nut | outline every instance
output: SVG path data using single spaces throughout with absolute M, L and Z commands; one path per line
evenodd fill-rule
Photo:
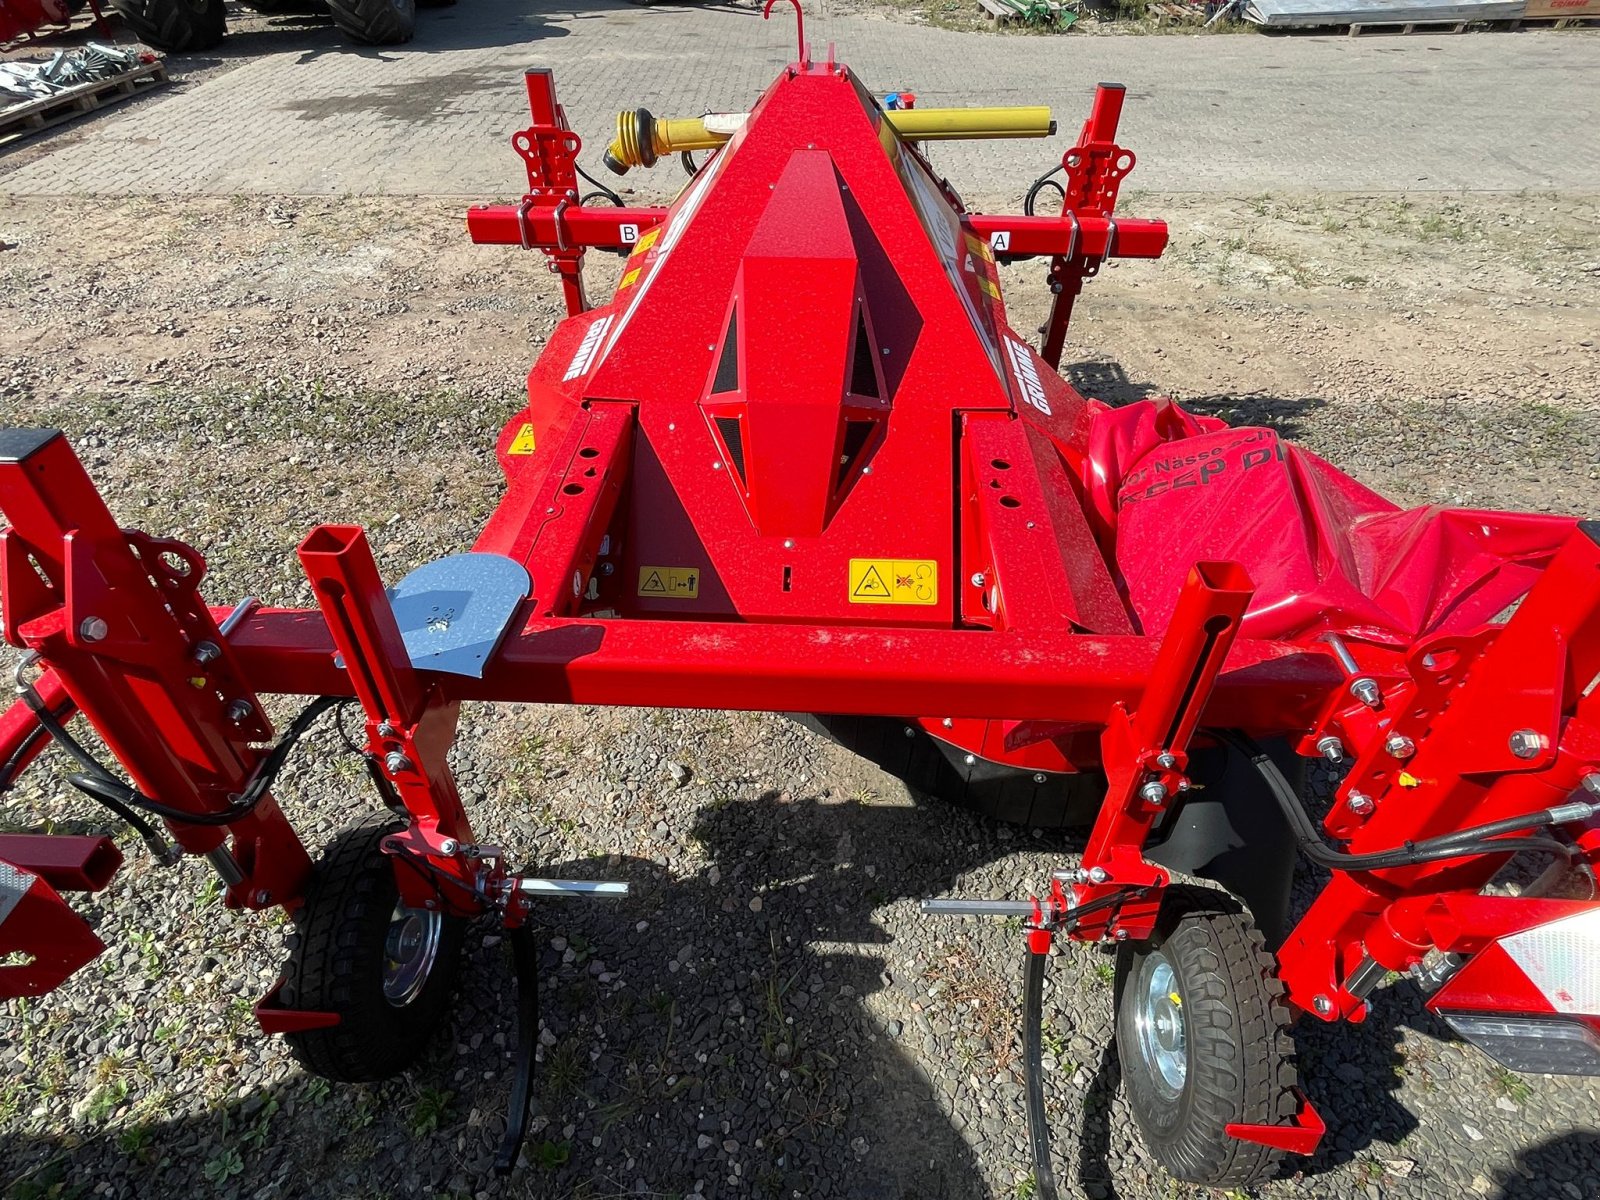
M 229 720 L 235 723 L 241 723 L 253 714 L 254 708 L 250 702 L 241 698 L 231 702 L 226 710 L 226 714 Z
M 1372 708 L 1376 708 L 1381 700 L 1381 690 L 1373 679 L 1364 676 L 1352 680 L 1349 686 L 1349 693 L 1366 706 Z
M 384 763 L 386 770 L 391 774 L 395 774 L 409 770 L 412 765 L 406 755 L 398 751 L 391 751 L 385 756 Z
M 193 652 L 193 660 L 198 664 L 203 666 L 217 659 L 220 655 L 220 648 L 214 643 L 208 640 L 197 644 Z
M 439 848 L 440 853 L 446 856 L 452 856 L 456 854 L 460 848 L 460 844 L 457 839 L 451 838 L 446 838 L 441 841 Z
M 1109 873 L 1105 868 L 1097 866 L 1088 870 L 1086 878 L 1090 883 L 1097 884 L 1102 884 L 1106 882 L 1110 879 Z
M 1165 770 L 1171 770 L 1177 766 L 1177 761 L 1176 756 L 1169 752 L 1161 752 L 1155 759 L 1156 765 Z
M 1319 1016 L 1326 1017 L 1331 1015 L 1334 1007 L 1331 1001 L 1327 996 L 1318 994 L 1313 1001 L 1313 1005 L 1316 1012 Z
M 1385 740 L 1385 749 L 1391 756 L 1401 759 L 1409 758 L 1415 751 L 1415 745 L 1412 739 L 1399 733 L 1391 733 Z
M 107 622 L 103 619 L 96 616 L 90 616 L 83 619 L 79 627 L 79 634 L 84 641 L 95 642 L 102 640 L 108 635 L 109 629 Z
M 1513 732 L 1510 736 L 1508 743 L 1511 753 L 1517 758 L 1526 760 L 1538 757 L 1545 747 L 1546 739 L 1535 730 L 1525 729 Z
M 1600 771 L 1593 771 L 1582 777 L 1581 785 L 1584 790 L 1595 796 L 1600 797 Z
M 1357 816 L 1367 816 L 1375 810 L 1375 803 L 1372 798 L 1359 791 L 1350 791 L 1346 801 L 1347 808 Z
M 976 588 L 984 588 L 986 581 L 986 577 L 984 573 L 980 572 L 976 572 L 971 575 L 970 580 L 971 585 Z
M 1317 741 L 1316 748 L 1321 755 L 1330 762 L 1337 763 L 1344 759 L 1344 748 L 1340 738 L 1328 734 Z
M 1146 802 L 1155 806 L 1160 806 L 1166 800 L 1168 793 L 1166 786 L 1159 780 L 1151 780 L 1142 786 L 1139 793 L 1141 798 Z

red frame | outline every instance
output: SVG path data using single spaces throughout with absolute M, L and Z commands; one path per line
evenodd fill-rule
M 1121 899 L 1075 929 L 1080 938 L 1146 937 L 1168 877 L 1141 854 L 1155 816 L 1183 795 L 1189 740 L 1207 726 L 1294 737 L 1304 753 L 1333 737 L 1359 755 L 1328 825 L 1358 853 L 1557 803 L 1600 767 L 1600 526 L 1578 526 L 1507 625 L 1400 646 L 1360 640 L 1349 652 L 1377 699 L 1352 697 L 1349 666 L 1328 642 L 1241 637 L 1254 585 L 1237 563 L 1197 563 L 1162 630 L 1136 631 L 1075 475 L 1092 409 L 1055 372 L 1075 295 L 1107 255 L 1159 256 L 1165 224 L 1114 217 L 1117 190 L 1134 158 L 1114 142 L 1122 90 L 1102 85 L 1079 140 L 1065 155 L 1067 210 L 1055 219 L 970 214 L 844 68 L 801 55 L 670 209 L 584 208 L 575 202 L 578 149 L 546 71 L 526 75 L 534 124 L 515 138 L 530 181 L 523 203 L 471 209 L 473 240 L 540 248 L 561 275 L 570 313 L 529 377 L 529 405 L 506 424 L 497 448 L 507 493 L 475 547 L 528 565 L 534 589 L 481 678 L 423 673 L 411 667 L 362 530 L 323 525 L 299 546 L 318 609 L 208 609 L 198 597 L 205 562 L 192 548 L 120 530 L 62 436 L 0 431 L 0 579 L 6 639 L 43 657 L 39 697 L 60 713 L 82 711 L 141 790 L 189 812 L 217 812 L 246 787 L 272 732 L 260 715 L 259 694 L 354 695 L 365 711 L 367 748 L 414 821 L 389 849 L 424 858 L 458 885 L 438 889 L 419 871 L 398 872 L 407 901 L 470 912 L 498 905 L 513 925 L 525 911 L 504 865 L 460 850 L 475 841 L 445 759 L 463 699 L 894 715 L 1013 765 L 1104 770 L 1110 786 L 1075 885 L 1053 889 L 1050 906 Z M 1499 937 L 1545 919 L 1537 900 L 1477 904 L 1475 894 L 1504 856 L 1486 855 L 1431 867 L 1335 874 L 1279 954 L 1291 1002 L 1325 1019 L 1362 1018 L 1371 963 L 1403 971 L 1433 949 L 1481 954 Z M 231 853 L 243 878 L 227 891 L 232 906 L 298 905 L 311 862 L 271 798 L 229 828 L 174 824 L 186 851 Z M 994 264 L 997 255 L 1049 255 L 1058 295 L 1037 354 L 1009 329 Z M 863 606 L 841 586 L 853 555 L 935 566 L 925 603 Z M 616 298 L 591 310 L 581 281 L 586 247 L 632 251 Z M 628 582 L 655 563 L 693 563 L 700 595 L 656 598 Z M 18 706 L 0 718 L 0 760 L 25 765 L 40 744 L 32 713 Z M 1290 1129 L 1238 1128 L 1236 1136 L 1309 1151 L 1321 1128 L 1307 1105 Z M 260 1009 L 266 1029 L 327 1025 L 329 1014 L 286 1012 L 270 994 Z M 773 489 L 772 468 L 816 466 L 803 500 Z M 1539 750 L 1523 759 L 1503 748 L 1507 727 L 1537 734 Z M 1497 999 L 1508 1012 L 1540 1010 L 1509 976 Z M 1589 860 L 1600 856 L 1600 834 L 1572 829 Z M 817 320 L 785 323 L 772 297 Z M 1400 770 L 1388 745 L 1399 734 L 1412 748 Z M 849 373 L 865 337 L 871 370 Z M 851 421 L 874 423 L 857 445 L 847 439 Z M 1369 817 L 1349 803 L 1356 790 L 1375 804 Z

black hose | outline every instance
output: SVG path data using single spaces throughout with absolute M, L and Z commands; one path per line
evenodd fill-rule
M 577 174 L 598 190 L 581 196 L 579 202 L 581 206 L 595 196 L 600 196 L 616 207 L 625 207 L 624 203 L 620 196 L 601 181 L 588 174 L 580 165 L 573 163 Z
M 227 808 L 219 812 L 197 813 L 176 808 L 157 802 L 115 776 L 69 733 L 44 704 L 31 687 L 21 694 L 44 730 L 71 757 L 84 768 L 82 772 L 69 774 L 68 781 L 80 790 L 105 805 L 136 828 L 150 829 L 132 818 L 127 810 L 134 809 L 174 823 L 201 826 L 224 826 L 250 815 L 270 788 L 296 744 L 319 715 L 342 701 L 337 697 L 318 697 L 303 709 L 256 770 L 244 792 Z
M 699 165 L 694 159 L 692 152 L 687 150 L 680 153 L 680 161 L 687 175 L 692 179 L 697 175 L 700 169 Z
M 1267 753 L 1254 741 L 1239 731 L 1213 731 L 1213 735 L 1247 756 L 1264 781 L 1289 822 L 1302 851 L 1312 862 L 1332 870 L 1349 871 L 1377 870 L 1420 865 L 1452 859 L 1529 850 L 1571 857 L 1575 849 L 1549 837 L 1501 838 L 1497 836 L 1551 821 L 1550 810 L 1467 828 L 1433 838 L 1410 842 L 1392 850 L 1355 854 L 1326 846 L 1295 791 Z
M 1026 194 L 1023 205 L 1025 214 L 1030 217 L 1035 215 L 1034 208 L 1038 193 L 1047 186 L 1055 189 L 1059 194 L 1064 206 L 1066 197 L 1064 187 L 1052 178 L 1064 168 L 1059 164 L 1033 182 Z
M 40 741 L 49 737 L 48 732 L 40 725 L 28 734 L 11 757 L 0 768 L 0 794 L 10 790 L 21 776 L 25 764 Z
M 1022 1026 L 1027 1126 L 1033 1162 L 1034 1194 L 1038 1200 L 1059 1200 L 1054 1176 L 1049 1128 L 1045 1105 L 1042 1053 L 1043 1031 L 1043 986 L 1049 953 L 1035 953 L 1030 945 L 1025 957 Z

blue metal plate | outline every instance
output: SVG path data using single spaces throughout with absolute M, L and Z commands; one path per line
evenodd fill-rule
M 412 665 L 419 669 L 481 678 L 523 599 L 531 592 L 531 577 L 522 565 L 502 555 L 465 552 L 426 564 L 409 573 L 388 594 Z

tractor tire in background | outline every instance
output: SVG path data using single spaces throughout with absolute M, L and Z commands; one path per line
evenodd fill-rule
M 179 52 L 189 52 L 208 49 L 221 41 L 226 31 L 224 0 L 113 0 L 113 7 L 131 31 L 142 41 L 160 50 Z
M 1115 1041 L 1125 1092 L 1147 1151 L 1174 1178 L 1215 1188 L 1248 1187 L 1271 1177 L 1284 1152 L 1228 1136 L 1229 1123 L 1287 1125 L 1297 1112 L 1295 1055 L 1287 1029 L 1291 1017 L 1273 959 L 1249 915 L 1234 898 L 1216 889 L 1183 885 L 1167 888 L 1152 938 L 1118 946 L 1115 986 Z
M 327 0 L 330 13 L 335 24 L 354 41 L 375 45 L 393 45 L 409 42 L 414 36 L 417 0 Z
M 371 1082 L 392 1077 L 410 1065 L 444 1021 L 457 975 L 467 920 L 435 910 L 405 908 L 401 903 L 393 859 L 381 850 L 383 839 L 404 826 L 386 812 L 373 814 L 342 831 L 324 852 L 294 922 L 279 1000 L 288 1008 L 338 1013 L 339 1024 L 285 1035 L 297 1060 L 310 1072 L 338 1082 Z

